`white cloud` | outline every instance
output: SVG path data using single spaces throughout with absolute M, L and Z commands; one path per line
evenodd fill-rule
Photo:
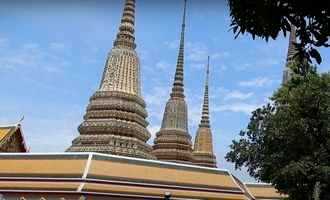
M 0 68 L 5 69 L 10 69 L 12 70 L 20 68 L 24 68 L 28 66 L 30 67 L 34 67 L 39 57 L 38 53 L 36 52 L 29 51 L 23 50 L 19 50 L 21 51 L 16 52 L 16 54 L 4 55 L 0 56 Z
M 186 54 L 185 59 L 188 61 L 191 68 L 201 70 L 199 69 L 204 69 L 205 65 L 207 61 L 207 57 L 210 56 L 211 60 L 211 64 L 213 60 L 214 60 L 226 58 L 230 56 L 230 53 L 226 51 L 220 52 L 212 52 L 204 43 L 198 42 L 186 42 L 186 46 L 185 48 Z M 179 40 L 174 40 L 176 41 L 168 41 L 164 42 L 165 46 L 166 46 L 171 49 L 178 49 L 179 47 Z M 158 64 L 160 69 L 165 69 L 163 68 L 167 65 L 163 65 L 166 63 L 156 63 Z M 227 69 L 227 66 L 221 65 L 220 68 L 223 71 Z
M 217 59 L 226 58 L 230 56 L 230 53 L 226 51 L 222 52 L 217 52 L 210 55 L 211 58 L 213 59 Z
M 249 114 L 254 110 L 259 107 L 261 106 L 261 105 L 245 103 L 241 102 L 236 102 L 238 103 L 224 104 L 217 106 L 215 106 L 213 110 L 216 112 L 233 112 Z
M 202 108 L 203 98 L 204 97 L 203 94 L 204 91 L 199 89 L 196 91 L 197 90 L 192 90 L 189 88 L 187 88 L 186 91 L 186 101 L 188 105 L 188 117 L 189 129 L 195 131 L 200 121 L 201 117 Z
M 228 69 L 227 65 L 222 64 L 222 65 L 219 66 L 219 69 L 223 71 L 226 71 Z
M 66 48 L 66 45 L 63 43 L 55 42 L 53 42 L 49 44 L 50 48 L 56 50 L 62 50 Z
M 34 50 L 38 50 L 39 48 L 39 44 L 35 43 L 25 43 L 27 44 L 23 44 L 22 47 L 23 49 Z
M 6 48 L 0 48 L 1 53 L 0 54 L 0 69 L 11 70 L 20 70 L 21 72 L 24 70 L 34 71 L 38 71 L 38 74 L 42 70 L 49 72 L 60 72 L 65 67 L 69 65 L 69 62 L 64 59 L 63 52 L 51 52 L 50 49 L 52 47 L 42 48 L 38 43 L 26 43 L 19 46 L 14 46 L 10 44 L 9 40 Z
M 148 105 L 159 105 L 163 103 L 160 100 L 166 101 L 169 96 L 169 88 L 165 86 L 156 86 L 150 91 L 146 94 L 144 96 L 145 100 Z
M 259 56 L 262 57 L 256 60 L 250 60 L 250 63 L 236 63 L 234 66 L 235 70 L 240 71 L 251 70 L 255 70 L 260 68 L 264 68 L 268 67 L 268 68 L 276 66 L 277 67 L 282 65 L 282 60 L 281 58 L 271 57 L 266 55 L 264 56 Z
M 139 55 L 140 60 L 143 62 L 149 60 L 151 56 L 149 51 L 148 51 L 144 49 L 138 49 L 137 51 Z
M 237 84 L 239 84 L 239 86 L 248 87 L 263 87 L 271 85 L 274 83 L 274 80 L 271 79 L 266 77 L 258 77 L 256 78 L 251 80 L 245 81 L 241 81 Z
M 231 100 L 235 99 L 236 100 L 245 100 L 249 99 L 253 97 L 255 97 L 254 92 L 244 92 L 236 89 L 232 90 L 222 87 L 218 87 L 210 90 L 213 91 L 211 95 L 212 98 L 215 98 L 221 101 Z
M 0 36 L 0 48 L 5 47 L 8 43 L 8 39 L 6 38 L 1 38 Z
M 154 140 L 156 136 L 156 134 L 160 129 L 160 125 L 151 125 L 153 126 L 149 126 L 147 127 L 151 135 L 150 140 L 149 138 L 148 143 L 152 145 Z
M 195 100 L 195 102 L 189 101 L 190 102 L 188 108 L 188 119 L 189 125 L 191 130 L 195 130 L 195 129 L 199 123 L 201 118 L 201 102 L 197 103 Z
M 79 133 L 77 129 L 78 124 L 82 121 L 81 119 L 73 121 L 70 119 L 57 120 L 57 119 L 44 120 L 40 119 L 32 119 L 23 123 L 23 132 L 24 130 L 26 140 L 32 152 L 62 152 L 66 150 L 70 146 L 72 141 Z M 52 139 L 49 141 L 49 135 L 52 135 Z M 43 134 L 45 130 L 47 130 L 47 134 Z M 49 128 L 51 127 L 57 127 L 55 128 Z M 78 117 L 81 118 L 81 116 Z
M 173 41 L 168 41 L 164 42 L 165 46 L 166 46 L 171 49 L 177 49 L 179 46 L 179 40 L 175 40 Z
M 228 100 L 235 99 L 244 100 L 248 99 L 253 96 L 254 93 L 252 92 L 245 93 L 237 90 L 233 90 L 235 91 L 231 91 L 227 93 L 224 97 L 224 100 Z
M 281 65 L 280 64 L 281 59 L 273 57 L 267 57 L 269 58 L 265 58 L 260 60 L 256 63 L 258 65 L 256 66 L 264 67 L 268 67 Z
M 162 70 L 166 70 L 170 69 L 171 65 L 170 67 L 170 64 L 164 61 L 160 61 L 156 63 L 156 68 Z
M 226 58 L 230 56 L 230 52 L 224 51 L 212 52 L 204 43 L 196 42 L 187 42 L 187 46 L 186 49 L 187 53 L 186 60 L 192 62 L 191 66 L 194 68 L 199 69 L 205 68 L 204 67 L 207 62 L 208 55 L 209 57 L 210 55 L 210 65 L 214 65 L 213 61 L 215 60 L 222 59 Z M 220 70 L 225 70 L 226 68 L 225 66 L 221 66 Z
M 231 90 L 223 87 L 213 88 L 213 95 L 211 95 L 211 111 L 216 112 L 231 112 L 249 114 L 258 107 L 259 107 L 269 100 L 263 97 L 265 96 L 256 95 L 253 91 L 246 92 L 238 90 Z
M 71 141 L 78 135 L 77 127 L 82 121 L 82 116 L 85 108 L 77 105 L 70 105 L 64 108 L 60 106 L 50 106 L 46 110 L 44 105 L 39 105 L 34 108 L 35 113 L 31 112 L 32 107 L 24 109 L 18 105 L 8 103 L 5 107 L 7 108 L 0 108 L 0 113 L 6 112 L 9 114 L 0 118 L 0 125 L 11 124 L 17 123 L 24 114 L 24 120 L 21 122 L 24 136 L 28 146 L 32 152 L 62 152 L 71 145 Z M 49 140 L 50 135 L 53 139 Z M 47 134 L 45 134 L 45 130 L 47 130 Z
M 18 122 L 17 118 L 15 121 L 12 121 L 5 117 L 1 116 L 0 119 L 0 125 L 5 125 L 9 124 L 7 125 L 11 124 L 9 125 L 14 124 Z
M 238 71 L 243 71 L 249 68 L 252 68 L 252 64 L 248 63 L 244 63 L 246 64 L 236 64 L 234 68 Z
M 157 125 L 153 126 L 148 126 L 148 129 L 152 136 L 156 136 L 155 135 L 160 129 L 160 125 Z
M 144 98 L 148 107 L 148 110 L 149 116 L 152 120 L 153 121 L 158 122 L 162 120 L 165 104 L 169 97 L 169 90 L 170 88 L 163 86 L 157 86 L 148 91 L 146 91 L 146 93 L 144 96 Z
M 195 62 L 203 62 L 207 60 L 207 56 L 209 56 L 209 51 L 207 47 L 203 44 L 202 43 L 198 43 L 188 42 L 187 45 L 187 60 Z
M 188 66 L 190 66 L 190 68 L 195 69 L 205 69 L 205 63 L 201 64 L 203 63 L 192 63 Z

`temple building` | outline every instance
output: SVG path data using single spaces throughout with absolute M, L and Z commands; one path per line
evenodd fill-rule
M 141 96 L 140 73 L 139 59 L 135 50 L 136 46 L 134 33 L 135 13 L 135 0 L 126 0 L 120 25 L 119 30 L 112 49 L 109 54 L 106 62 L 104 71 L 99 88 L 90 99 L 84 119 L 78 128 L 80 135 L 72 141 L 72 146 L 66 151 L 71 152 L 96 152 L 150 159 L 154 158 L 151 153 L 152 147 L 145 142 L 150 138 L 150 134 L 147 128 L 148 122 L 146 121 L 147 113 L 145 107 L 145 102 Z
M 287 197 L 287 195 L 280 194 L 271 184 L 261 183 L 245 183 L 244 185 L 251 196 L 256 200 L 263 200 L 282 199 L 286 199 Z
M 16 124 L 12 125 L 4 125 L 0 126 L 0 152 L 28 152 L 28 149 L 26 145 L 21 127 L 21 125 L 19 124 Z
M 292 77 L 292 72 L 293 74 L 291 67 L 290 69 L 290 65 L 294 62 L 294 57 L 297 52 L 297 50 L 295 46 L 296 41 L 297 43 L 296 34 L 296 27 L 292 25 L 291 24 L 291 29 L 289 39 L 289 43 L 287 55 L 286 61 L 285 68 L 283 72 L 282 84 L 284 84 L 288 82 Z
M 202 114 L 201 119 L 194 143 L 193 156 L 193 162 L 194 164 L 208 167 L 217 167 L 216 161 L 216 157 L 213 152 L 213 145 L 212 134 L 210 126 L 209 111 L 209 58 L 208 56 L 208 61 L 206 69 L 206 76 L 204 94 L 204 99 L 202 109 Z
M 182 163 L 192 163 L 192 146 L 191 137 L 188 132 L 188 114 L 187 105 L 185 100 L 184 89 L 184 43 L 185 29 L 186 7 L 187 1 L 185 0 L 184 3 L 184 7 L 180 41 L 179 50 L 177 61 L 175 76 L 171 94 L 169 100 L 167 101 L 160 130 L 156 133 L 156 137 L 154 141 L 153 151 L 152 152 L 158 160 Z
M 40 153 L 14 154 L 0 154 L 0 196 L 7 200 L 103 200 L 107 199 L 120 200 L 161 200 L 163 199 L 184 200 L 270 200 L 280 199 L 286 197 L 277 192 L 272 186 L 265 184 L 244 184 L 240 182 L 226 170 L 222 169 L 212 168 L 150 160 L 96 153 L 70 153 L 55 154 L 49 153 L 44 154 Z
M 0 154 L 0 199 L 13 200 L 103 200 L 107 199 L 120 200 L 141 200 L 145 199 L 156 200 L 166 199 L 181 200 L 271 200 L 280 199 L 286 196 L 279 193 L 269 184 L 245 184 L 227 170 L 217 168 L 216 157 L 214 153 L 209 112 L 209 57 L 206 67 L 206 74 L 201 119 L 197 132 L 193 149 L 188 129 L 188 110 L 184 92 L 184 48 L 186 9 L 187 1 L 184 0 L 184 6 L 179 49 L 172 90 L 165 108 L 161 128 L 157 133 L 153 146 L 146 144 L 151 135 L 147 129 L 147 117 L 146 106 L 141 94 L 140 73 L 139 59 L 135 50 L 136 46 L 134 33 L 135 15 L 135 0 L 125 0 L 124 8 L 118 33 L 107 59 L 100 85 L 96 92 L 91 97 L 83 121 L 78 128 L 80 135 L 72 141 L 72 146 L 64 153 L 10 153 L 14 152 L 27 152 L 20 124 L 0 127 L 0 152 L 6 152 Z M 295 37 L 290 37 L 290 41 L 295 41 Z M 292 55 L 289 47 L 288 57 Z

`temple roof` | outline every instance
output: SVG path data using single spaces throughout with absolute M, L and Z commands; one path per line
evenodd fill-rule
M 8 154 L 0 154 L 0 192 L 45 192 L 63 192 L 75 194 L 90 194 L 110 196 L 115 195 L 143 197 L 148 197 L 158 199 L 163 198 L 165 193 L 170 192 L 172 199 L 232 199 L 241 200 L 246 199 L 244 192 L 227 170 L 218 169 L 181 164 L 117 156 L 95 153 L 59 153 L 35 154 L 31 153 L 21 154 Z
M 17 136 L 20 141 L 19 143 L 21 145 L 17 148 L 20 150 L 15 152 L 27 152 L 28 150 L 28 148 L 26 146 L 22 130 L 20 124 L 15 124 L 13 125 L 1 125 L 0 128 L 0 152 L 3 151 L 1 147 L 2 147 L 10 142 L 12 142 L 11 138 Z M 12 150 L 11 152 L 13 152 Z
M 8 135 L 12 130 L 12 128 L 10 127 L 4 127 L 6 128 L 0 127 L 0 141 Z
M 264 200 L 281 199 L 288 196 L 281 194 L 270 184 L 262 183 L 245 183 L 247 190 L 256 200 Z

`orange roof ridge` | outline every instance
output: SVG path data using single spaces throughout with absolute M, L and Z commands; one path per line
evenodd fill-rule
M 16 156 L 23 155 L 21 156 L 32 155 L 81 155 L 91 155 L 89 154 L 95 155 L 102 156 L 110 158 L 115 158 L 129 160 L 127 161 L 132 160 L 139 161 L 147 163 L 164 164 L 173 166 L 184 167 L 199 169 L 203 169 L 213 171 L 223 172 L 228 173 L 229 176 L 231 174 L 229 170 L 221 168 L 213 168 L 201 166 L 193 165 L 178 163 L 168 162 L 166 161 L 152 160 L 140 158 L 131 157 L 115 155 L 99 153 L 97 152 L 47 152 L 43 153 L 35 152 L 30 152 L 28 153 L 0 153 L 0 157 L 2 155 L 11 155 Z
M 271 186 L 273 185 L 269 183 L 259 182 L 244 182 L 245 185 L 263 185 L 267 186 L 265 185 Z
M 75 194 L 87 193 L 91 195 L 95 194 L 110 195 L 115 194 L 139 196 L 151 196 L 159 198 L 163 196 L 165 192 L 171 192 L 173 198 L 196 199 L 230 199 L 245 200 L 244 192 L 234 180 L 231 174 L 226 170 L 220 170 L 212 168 L 194 166 L 183 164 L 176 164 L 160 161 L 153 161 L 121 156 L 115 156 L 99 153 L 71 153 L 0 153 L 0 191 L 8 190 L 14 192 L 19 190 L 25 192 L 48 192 L 50 188 L 59 192 L 65 191 Z
M 0 136 L 1 137 L 0 140 L 4 139 L 9 134 L 15 133 L 18 129 L 19 131 L 20 136 L 22 139 L 22 144 L 25 152 L 29 152 L 29 149 L 26 144 L 25 139 L 22 128 L 21 127 L 21 122 L 20 124 L 21 120 L 20 122 L 13 124 L 0 125 L 0 131 L 2 128 L 2 130 L 4 129 L 8 129 L 7 132 L 3 133 L 2 137 Z
M 6 128 L 9 127 L 7 128 L 12 127 L 17 127 L 22 125 L 19 123 L 13 123 L 11 124 L 0 124 L 0 128 Z

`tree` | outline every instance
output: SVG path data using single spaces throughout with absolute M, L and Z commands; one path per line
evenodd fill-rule
M 234 162 L 236 168 L 247 167 L 249 174 L 259 180 L 265 182 L 271 183 L 281 192 L 289 195 L 289 198 L 295 200 L 312 200 L 316 189 L 320 192 L 320 199 L 330 199 L 330 73 L 318 74 L 315 70 L 312 70 L 303 76 L 296 74 L 292 80 L 287 84 L 283 85 L 272 97 L 272 103 L 257 109 L 253 112 L 246 130 L 242 130 L 238 141 L 233 140 L 230 146 L 231 150 L 226 156 L 227 161 Z
M 297 35 L 301 40 L 296 44 L 301 58 L 305 58 L 311 63 L 311 56 L 320 64 L 322 60 L 320 55 L 314 47 L 329 47 L 330 25 L 330 1 L 322 0 L 305 1 L 301 0 L 228 0 L 229 2 L 231 21 L 231 26 L 235 35 L 237 36 L 246 32 L 251 34 L 253 38 L 260 37 L 268 41 L 269 38 L 276 39 L 281 31 L 284 35 L 291 30 L 291 24 L 297 27 Z

